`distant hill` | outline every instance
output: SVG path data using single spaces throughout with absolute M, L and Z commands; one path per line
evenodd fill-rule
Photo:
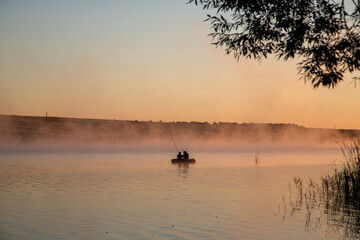
M 229 123 L 220 122 L 211 124 L 206 122 L 165 122 L 114 120 L 86 119 L 53 117 L 43 117 L 0 115 L 0 146 L 4 147 L 16 145 L 40 145 L 47 146 L 80 144 L 91 146 L 102 145 L 120 147 L 134 147 L 138 146 L 157 147 L 166 146 L 166 148 L 173 147 L 171 135 L 180 147 L 221 148 L 229 148 L 233 149 L 253 147 L 257 145 L 268 147 L 293 147 L 332 146 L 336 145 L 336 141 L 341 142 L 360 137 L 360 130 L 344 130 L 307 128 L 293 124 Z

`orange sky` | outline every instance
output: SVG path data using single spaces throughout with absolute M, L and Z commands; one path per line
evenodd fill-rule
M 242 59 L 238 62 L 231 56 L 225 55 L 222 49 L 216 49 L 209 44 L 211 40 L 207 35 L 210 31 L 208 23 L 203 21 L 207 15 L 200 8 L 177 1 L 158 0 L 154 1 L 42 1 L 0 1 L 0 89 L 0 114 L 37 115 L 63 116 L 74 117 L 166 121 L 206 121 L 294 123 L 310 127 L 339 128 L 360 128 L 360 89 L 353 86 L 349 76 L 338 88 L 313 90 L 311 84 L 305 84 L 297 74 L 296 60 L 286 62 L 269 59 L 261 62 Z

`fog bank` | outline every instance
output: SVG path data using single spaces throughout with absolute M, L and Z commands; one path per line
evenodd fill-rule
M 313 129 L 293 124 L 225 123 L 189 122 L 163 122 L 85 119 L 49 117 L 35 117 L 0 115 L 0 149 L 4 150 L 9 149 L 80 149 L 125 150 L 139 151 L 144 150 L 152 150 L 175 151 L 177 146 L 178 150 L 187 149 L 198 151 L 204 150 L 225 151 L 253 150 L 257 148 L 265 149 L 284 148 L 290 149 L 329 148 L 338 147 L 338 143 L 349 141 L 354 138 L 360 137 L 360 130 Z

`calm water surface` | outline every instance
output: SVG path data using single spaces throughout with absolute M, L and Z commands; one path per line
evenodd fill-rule
M 171 156 L 166 153 L 123 153 L 79 152 L 75 153 L 51 152 L 0 153 L 0 239 L 311 239 L 338 238 L 343 233 L 328 227 L 310 228 L 305 223 L 306 211 L 300 209 L 295 216 L 290 216 L 283 206 L 289 194 L 289 185 L 295 176 L 316 179 L 330 172 L 333 160 L 340 157 L 338 149 L 334 151 L 274 151 L 260 154 L 258 166 L 254 164 L 254 155 L 250 153 L 197 153 L 194 157 L 198 160 L 195 165 L 170 165 Z

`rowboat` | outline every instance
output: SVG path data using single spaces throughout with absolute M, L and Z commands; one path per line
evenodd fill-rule
M 181 159 L 175 158 L 177 159 L 172 159 L 171 162 L 174 163 L 195 163 L 195 159 Z

